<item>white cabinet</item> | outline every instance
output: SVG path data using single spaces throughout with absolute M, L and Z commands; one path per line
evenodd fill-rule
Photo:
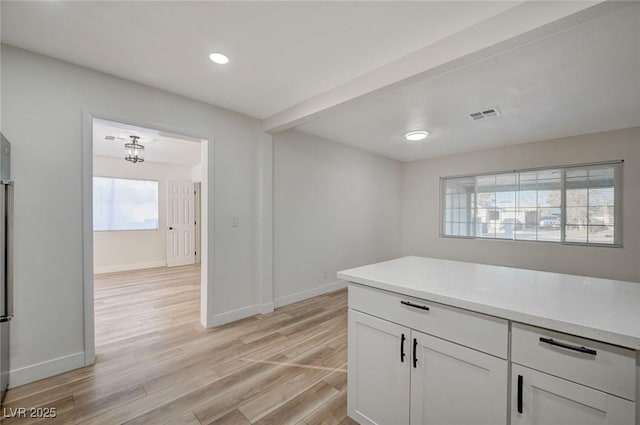
M 513 363 L 512 370 L 512 402 L 511 425 L 631 425 L 635 423 L 635 403 L 585 386 L 519 365 Z
M 460 425 L 464 424 L 483 425 L 507 424 L 507 361 L 413 330 L 411 343 L 413 356 L 413 345 L 416 345 L 415 356 L 412 360 L 411 387 L 411 411 L 410 424 L 415 425 Z
M 634 350 L 534 326 L 511 322 L 511 339 L 507 320 L 388 291 L 351 284 L 349 288 L 348 384 L 347 407 L 349 416 L 364 425 L 530 425 L 640 425 L 636 417 L 637 383 L 640 379 L 640 358 Z
M 632 350 L 559 332 L 518 323 L 512 323 L 512 347 L 511 358 L 512 362 L 599 390 L 631 401 L 636 399 L 636 381 L 635 377 L 636 359 L 636 353 Z
M 348 415 L 361 424 L 374 425 L 460 425 L 464 424 L 483 425 L 506 425 L 508 385 L 507 361 L 415 330 L 353 309 L 349 309 L 348 346 Z
M 348 415 L 361 424 L 400 425 L 506 425 L 640 425 L 640 317 L 638 285 L 610 280 L 417 257 L 406 257 L 339 272 L 338 277 L 349 281 L 348 303 L 351 314 L 374 319 L 364 321 L 377 330 L 349 329 Z M 400 360 L 401 346 L 405 349 L 404 361 Z
M 408 350 L 411 330 L 400 325 L 349 309 L 348 342 L 348 412 L 351 417 L 361 424 L 375 425 L 394 424 L 409 424 L 409 408 L 410 356 Z
M 635 425 L 636 406 L 634 401 L 636 397 L 636 358 L 635 351 L 571 335 L 513 322 L 512 329 L 511 425 Z

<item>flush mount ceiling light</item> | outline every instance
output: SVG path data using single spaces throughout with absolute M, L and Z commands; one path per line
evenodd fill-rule
M 404 137 L 408 142 L 412 143 L 416 143 L 422 141 L 428 137 L 429 133 L 429 132 L 422 130 L 418 130 L 416 131 L 412 131 L 405 133 Z
M 132 135 L 128 137 L 132 138 L 132 143 L 125 143 L 125 160 L 129 161 L 133 163 L 144 162 L 144 146 L 138 143 L 138 140 L 141 138 L 138 136 Z
M 210 60 L 218 64 L 226 64 L 230 61 L 229 60 L 227 56 L 221 53 L 211 53 L 209 56 Z

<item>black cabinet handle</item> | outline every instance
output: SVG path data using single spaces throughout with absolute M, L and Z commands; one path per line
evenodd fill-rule
M 551 338 L 540 337 L 539 340 L 544 343 L 579 352 L 596 356 L 598 351 L 591 349 L 581 346 L 576 346 L 561 342 L 555 340 Z
M 413 367 L 416 368 L 417 366 L 417 348 L 418 342 L 416 338 L 414 338 L 413 341 Z
M 400 358 L 402 363 L 404 362 L 405 354 L 404 348 L 406 337 L 404 333 L 402 333 L 401 336 Z
M 522 414 L 523 412 L 523 377 L 522 375 L 518 375 L 517 392 L 517 409 L 518 413 Z
M 407 301 L 400 301 L 401 304 L 411 307 L 421 309 L 427 311 L 429 311 L 429 307 L 422 305 L 417 304 Z

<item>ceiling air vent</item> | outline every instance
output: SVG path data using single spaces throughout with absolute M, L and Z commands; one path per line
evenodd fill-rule
M 499 115 L 500 114 L 497 108 L 488 108 L 481 111 L 471 113 L 469 115 L 472 120 L 478 120 L 490 117 L 494 117 Z
M 110 140 L 110 141 L 115 139 L 115 137 L 113 136 L 108 135 L 106 136 L 105 137 L 106 140 Z

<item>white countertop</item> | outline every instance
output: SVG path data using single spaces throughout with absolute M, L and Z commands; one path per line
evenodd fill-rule
M 640 350 L 640 283 L 628 282 L 538 271 L 412 256 L 400 258 L 338 272 L 338 278 L 364 285 L 491 315 L 515 321 L 560 331 L 633 349 Z

